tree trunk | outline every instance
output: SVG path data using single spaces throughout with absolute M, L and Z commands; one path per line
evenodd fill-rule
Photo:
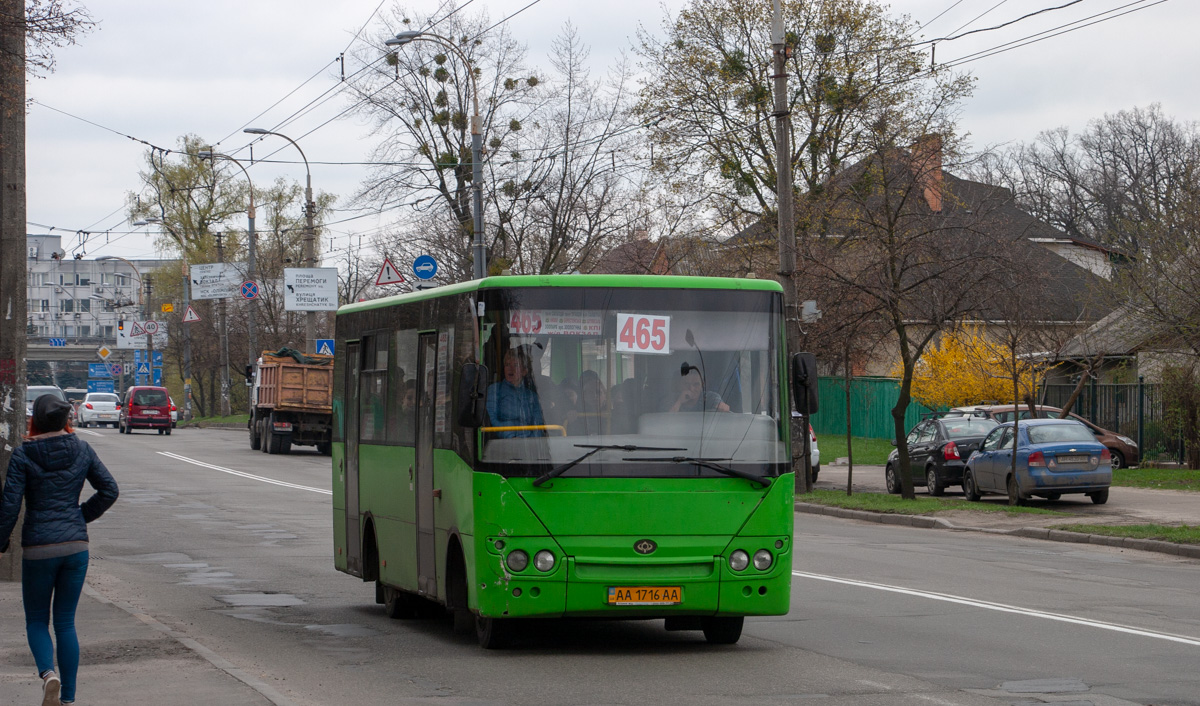
M 853 464 L 852 437 L 851 403 L 852 393 L 851 388 L 852 382 L 849 346 L 847 345 L 843 350 L 843 366 L 845 390 L 846 416 L 846 431 L 848 472 L 846 490 L 848 496 L 852 495 Z

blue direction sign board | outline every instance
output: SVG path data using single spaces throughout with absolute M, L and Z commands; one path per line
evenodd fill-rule
M 142 363 L 150 359 L 146 351 L 140 350 L 134 350 L 134 363 Z M 163 351 L 153 351 L 153 363 L 154 367 L 162 367 L 164 358 L 163 357 Z
M 63 338 L 49 338 L 49 345 L 52 347 L 66 347 L 67 343 L 67 339 Z
M 435 258 L 429 255 L 420 255 L 413 261 L 413 271 L 416 276 L 424 281 L 433 278 L 436 274 L 438 266 Z
M 87 384 L 89 392 L 104 392 L 111 393 L 115 391 L 114 381 L 110 380 L 89 380 Z
M 110 378 L 112 374 L 110 366 L 105 363 L 88 363 L 88 378 Z
M 153 372 L 153 381 L 152 385 L 157 386 L 162 386 L 162 368 L 155 368 Z
M 318 354 L 329 355 L 334 355 L 335 346 L 334 343 L 334 339 L 316 339 L 316 351 Z
M 258 297 L 259 289 L 256 282 L 248 280 L 243 282 L 241 286 L 241 296 L 245 299 L 253 299 Z

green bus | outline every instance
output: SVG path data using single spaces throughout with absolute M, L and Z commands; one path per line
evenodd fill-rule
M 786 615 L 790 601 L 794 482 L 790 461 L 787 375 L 782 288 L 768 280 L 659 276 L 552 275 L 495 277 L 342 306 L 336 317 L 333 468 L 334 553 L 336 569 L 376 583 L 376 600 L 392 618 L 410 617 L 431 602 L 453 612 L 456 630 L 474 630 L 485 649 L 504 645 L 521 618 L 574 617 L 665 620 L 667 630 L 702 630 L 708 642 L 731 644 L 739 640 L 745 615 Z

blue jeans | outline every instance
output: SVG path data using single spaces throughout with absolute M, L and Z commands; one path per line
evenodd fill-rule
M 23 576 L 22 589 L 26 621 L 27 638 L 40 675 L 54 668 L 54 645 L 48 630 L 52 611 L 54 628 L 58 643 L 57 650 L 62 701 L 74 701 L 80 652 L 75 625 L 75 614 L 88 568 L 89 552 L 85 550 L 67 556 L 36 560 L 24 559 L 22 565 Z

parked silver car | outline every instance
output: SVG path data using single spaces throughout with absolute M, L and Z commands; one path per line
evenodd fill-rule
M 94 425 L 103 425 L 117 427 L 119 416 L 119 396 L 114 393 L 91 392 L 87 394 L 78 409 L 78 425 L 85 428 Z
M 46 394 L 50 394 L 56 397 L 63 402 L 68 402 L 66 395 L 62 389 L 57 386 L 28 386 L 26 396 L 26 417 L 31 416 L 34 401 L 39 397 Z

